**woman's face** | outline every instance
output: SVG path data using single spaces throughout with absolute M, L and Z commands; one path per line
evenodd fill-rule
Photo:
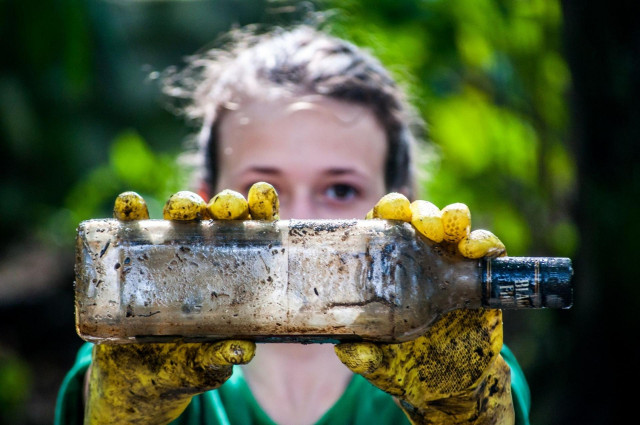
M 219 128 L 219 170 L 217 190 L 232 189 L 246 195 L 252 183 L 266 181 L 275 187 L 279 195 L 281 219 L 316 219 L 363 218 L 366 214 L 385 193 L 384 168 L 387 150 L 386 135 L 372 112 L 366 107 L 326 98 L 309 96 L 275 101 L 254 101 L 224 115 Z

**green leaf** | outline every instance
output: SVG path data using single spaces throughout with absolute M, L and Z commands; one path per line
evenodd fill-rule
M 139 134 L 133 131 L 126 131 L 117 136 L 110 150 L 110 163 L 116 174 L 125 184 L 147 190 L 154 185 L 154 178 L 156 173 L 154 167 L 157 162 L 156 157 L 146 144 Z

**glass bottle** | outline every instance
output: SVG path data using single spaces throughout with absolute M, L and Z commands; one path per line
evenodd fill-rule
M 465 259 L 444 244 L 436 244 L 419 234 L 410 224 L 385 220 L 315 220 L 174 222 L 162 220 L 120 221 L 113 219 L 83 221 L 78 227 L 76 255 L 76 326 L 79 335 L 87 341 L 109 343 L 250 339 L 260 342 L 329 342 L 366 340 L 391 343 L 409 340 L 422 334 L 442 313 L 459 308 L 570 308 L 572 301 L 572 270 L 570 258 L 506 257 L 476 260 Z

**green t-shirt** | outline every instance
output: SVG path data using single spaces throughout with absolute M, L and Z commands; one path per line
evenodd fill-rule
M 248 387 L 240 367 L 235 367 L 231 378 L 217 390 L 207 392 L 194 397 L 185 411 L 171 425 L 276 425 L 261 408 Z M 397 406 L 390 395 L 375 387 L 359 375 L 355 374 L 340 398 L 315 425 L 363 425 L 380 424 L 399 425 L 410 424 L 405 415 Z M 91 352 L 92 344 L 87 343 L 83 345 L 79 351 L 74 365 L 63 381 L 57 399 L 54 425 L 81 425 L 83 416 L 82 403 L 82 394 L 84 382 L 84 375 L 91 361 Z M 501 353 L 511 370 L 512 394 L 516 416 L 516 425 L 529 425 L 530 395 L 528 386 L 521 369 L 511 351 L 505 345 Z

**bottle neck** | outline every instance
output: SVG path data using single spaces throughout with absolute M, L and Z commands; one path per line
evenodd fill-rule
M 572 291 L 571 280 L 573 272 L 569 258 L 503 257 L 482 260 L 480 261 L 482 285 L 482 303 L 484 307 L 510 309 L 541 308 L 569 308 L 572 303 Z

